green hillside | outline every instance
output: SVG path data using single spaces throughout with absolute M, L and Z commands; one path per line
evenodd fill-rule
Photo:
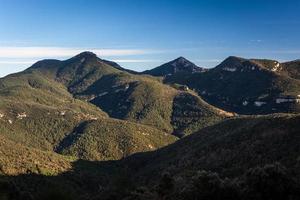
M 114 160 L 123 158 L 133 153 L 140 152 L 150 151 L 174 142 L 177 139 L 171 135 L 153 128 L 135 123 L 111 119 L 100 119 L 102 120 L 88 121 L 79 124 L 70 134 L 64 138 L 56 148 L 57 152 L 68 155 L 73 155 L 80 158 L 91 160 Z
M 9 194 L 14 191 L 21 198 L 29 192 L 33 199 L 37 199 L 44 195 L 53 195 L 58 198 L 69 199 L 171 199 L 239 199 L 243 200 L 254 199 L 264 200 L 281 199 L 288 195 L 293 199 L 297 199 L 299 195 L 300 176 L 299 171 L 299 157 L 300 149 L 298 143 L 299 139 L 299 115 L 280 115 L 244 117 L 230 119 L 203 129 L 172 144 L 156 151 L 135 154 L 119 161 L 94 162 L 76 161 L 72 163 L 72 170 L 57 176 L 48 177 L 27 174 L 14 177 L 2 176 L 2 185 L 10 188 L 3 194 Z M 69 193 L 64 193 L 59 190 L 53 191 L 48 189 L 57 184 Z M 36 187 L 37 181 L 43 181 L 44 185 Z M 9 185 L 9 181 L 17 184 L 13 186 Z M 85 177 L 82 183 L 79 177 Z
M 107 114 L 93 104 L 73 97 L 68 88 L 54 77 L 56 65 L 49 68 L 49 71 L 37 70 L 36 65 L 25 71 L 0 79 L 0 127 L 1 135 L 12 141 L 19 143 L 28 147 L 48 151 L 58 151 L 58 148 L 66 154 L 76 156 L 87 159 L 117 159 L 128 155 L 135 152 L 152 150 L 175 141 L 175 137 L 153 128 L 123 121 L 110 119 Z M 80 142 L 80 148 L 76 148 L 79 144 L 75 143 L 68 147 L 62 146 L 63 142 L 72 136 L 82 124 L 87 124 L 87 128 L 80 132 L 81 137 L 75 142 Z M 58 63 L 55 60 L 51 62 Z M 114 141 L 110 140 L 114 137 Z
M 38 149 L 28 147 L 10 140 L 1 135 L 0 136 L 0 174 L 13 175 L 23 174 L 30 173 L 35 173 L 45 175 L 56 175 L 65 171 L 71 170 L 72 167 L 71 162 L 75 161 L 75 159 L 71 157 L 67 157 L 48 151 L 42 151 Z
M 300 149 L 298 145 L 300 124 L 299 126 L 300 115 L 280 114 L 275 115 L 238 117 L 234 119 L 229 119 L 212 126 L 205 128 L 186 137 L 173 144 L 149 154 L 141 155 L 136 155 L 128 158 L 128 162 L 132 161 L 134 165 L 138 164 L 140 159 L 142 163 L 146 163 L 145 159 L 151 160 L 154 165 L 150 163 L 145 165 L 140 166 L 141 172 L 151 173 L 162 168 L 177 173 L 191 170 L 200 169 L 214 171 L 228 177 L 240 175 L 246 170 L 253 167 L 279 162 L 283 164 L 287 167 L 298 167 L 298 158 Z

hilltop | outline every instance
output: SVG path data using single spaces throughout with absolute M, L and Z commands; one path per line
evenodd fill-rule
M 147 74 L 155 76 L 168 76 L 173 75 L 179 73 L 197 73 L 205 71 L 205 69 L 200 67 L 199 67 L 190 61 L 183 57 L 178 57 L 176 59 L 157 67 L 153 69 L 142 72 L 143 74 Z

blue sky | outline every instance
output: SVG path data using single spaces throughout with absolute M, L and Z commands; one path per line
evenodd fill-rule
M 81 51 L 88 50 L 96 52 L 99 57 L 116 61 L 125 67 L 139 71 L 151 68 L 180 56 L 184 56 L 199 65 L 206 67 L 213 67 L 228 56 L 233 55 L 251 58 L 255 57 L 276 59 L 281 61 L 300 59 L 300 0 L 209 0 L 205 1 L 197 0 L 121 0 L 117 1 L 83 0 L 0 0 L 0 76 L 25 69 L 38 60 L 46 58 L 65 59 Z

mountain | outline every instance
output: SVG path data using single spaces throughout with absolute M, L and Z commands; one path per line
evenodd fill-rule
M 43 151 L 48 151 L 89 160 L 100 160 L 119 159 L 133 153 L 154 150 L 176 141 L 176 137 L 171 135 L 183 136 L 232 116 L 234 114 L 225 112 L 208 104 L 192 91 L 185 91 L 174 86 L 165 85 L 157 78 L 129 73 L 111 66 L 111 62 L 104 61 L 91 52 L 84 52 L 65 61 L 53 60 L 43 60 L 36 63 L 25 71 L 10 75 L 0 79 L 0 124 L 1 136 L 29 148 L 33 148 Z
M 143 74 L 147 74 L 155 76 L 168 76 L 173 75 L 177 73 L 197 73 L 205 71 L 203 68 L 199 67 L 193 63 L 183 57 L 180 57 L 176 59 L 162 65 L 153 69 L 142 72 Z
M 83 60 L 83 55 L 79 55 L 65 62 L 53 60 L 48 60 L 39 62 L 23 72 L 11 75 L 0 79 L 0 97 L 1 101 L 0 108 L 0 135 L 12 141 L 27 147 L 47 151 L 56 152 L 73 156 L 92 160 L 99 159 L 118 159 L 138 151 L 148 151 L 176 141 L 175 137 L 161 130 L 132 122 L 123 121 L 110 118 L 106 113 L 91 103 L 75 98 L 70 92 L 70 90 L 80 90 L 77 80 L 86 80 L 83 74 L 90 70 L 95 72 L 96 74 L 89 73 L 91 78 L 95 78 L 97 74 L 118 70 L 100 62 L 99 68 L 88 65 L 83 67 L 77 65 L 77 61 Z M 84 58 L 90 60 L 96 60 L 93 54 L 85 54 Z M 75 71 L 71 71 L 72 67 Z M 80 148 L 76 147 L 80 144 Z
M 271 60 L 247 59 L 231 56 L 214 68 L 202 73 L 188 74 L 183 75 L 181 74 L 165 77 L 165 83 L 177 83 L 186 85 L 194 90 L 209 103 L 225 110 L 242 114 L 266 114 L 280 112 L 296 113 L 300 111 L 300 99 L 299 95 L 300 83 L 297 74 L 298 66 L 297 62 L 287 63 L 281 63 Z
M 250 59 L 252 60 L 259 63 L 268 69 L 279 74 L 287 76 L 294 79 L 299 79 L 300 77 L 300 61 L 298 60 L 297 60 L 286 62 L 281 63 L 275 60 L 259 59 Z
M 175 106 L 177 98 L 176 97 L 182 93 L 190 93 L 181 97 L 189 97 L 191 94 L 195 99 L 199 98 L 197 94 L 174 87 L 163 84 L 158 78 L 130 73 L 126 71 L 117 69 L 114 63 L 112 67 L 110 62 L 104 61 L 91 52 L 85 52 L 65 61 L 59 61 L 47 60 L 38 62 L 26 71 L 38 71 L 46 75 L 53 80 L 62 84 L 67 87 L 69 92 L 75 97 L 91 103 L 97 106 L 111 117 L 119 119 L 127 120 L 155 127 L 161 130 L 171 133 L 177 131 L 173 121 L 173 107 Z M 222 119 L 226 116 L 218 111 L 212 106 L 207 106 L 201 103 L 196 106 L 203 111 L 201 115 L 195 115 L 191 112 L 189 117 L 193 120 L 189 123 L 195 123 L 200 119 L 204 122 L 205 113 L 210 113 L 205 123 L 196 123 L 202 127 L 208 122 L 210 117 L 214 122 L 218 119 Z M 181 63 L 182 58 L 177 61 Z M 198 128 L 194 125 L 195 129 Z M 187 112 L 185 115 L 189 115 Z

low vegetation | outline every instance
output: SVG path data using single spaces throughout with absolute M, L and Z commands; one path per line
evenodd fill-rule
M 47 176 L 30 174 L 11 177 L 5 175 L 1 176 L 1 189 L 6 188 L 4 194 L 12 199 L 23 198 L 29 195 L 31 199 L 39 199 L 42 195 L 53 196 L 63 199 L 168 199 L 237 199 L 245 200 L 252 199 L 280 199 L 284 198 L 299 199 L 299 173 L 298 156 L 300 151 L 298 143 L 299 139 L 299 115 L 278 115 L 274 116 L 246 117 L 231 119 L 203 129 L 200 131 L 157 151 L 136 154 L 117 161 L 72 161 L 72 169 L 56 176 Z M 57 183 L 64 190 L 50 190 L 51 187 L 56 188 Z M 42 181 L 44 185 L 36 185 Z

